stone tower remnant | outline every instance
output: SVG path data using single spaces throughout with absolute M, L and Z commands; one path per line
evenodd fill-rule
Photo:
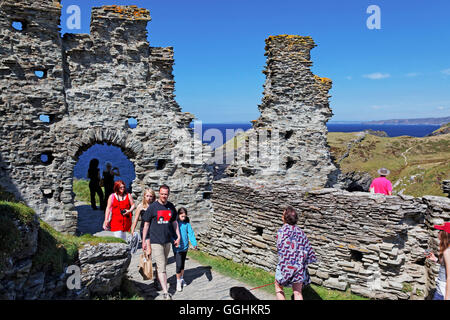
M 337 169 L 331 160 L 329 148 L 327 144 L 327 133 L 326 122 L 333 116 L 328 100 L 332 83 L 330 79 L 318 77 L 311 72 L 310 50 L 316 46 L 312 38 L 294 35 L 269 36 L 266 40 L 266 48 L 267 63 L 266 68 L 263 72 L 266 76 L 264 87 L 264 95 L 259 109 L 261 113 L 260 117 L 253 122 L 253 128 L 249 129 L 245 145 L 237 153 L 235 161 L 228 167 L 227 172 L 230 176 L 245 176 L 257 179 L 282 179 L 286 183 L 312 187 L 323 187 L 335 184 L 337 177 Z

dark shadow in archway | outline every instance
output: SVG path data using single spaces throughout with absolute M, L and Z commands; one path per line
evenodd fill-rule
M 75 207 L 78 213 L 77 230 L 77 235 L 87 234 L 85 233 L 94 234 L 103 231 L 103 225 L 105 214 L 104 210 L 94 210 L 91 208 L 89 184 L 87 177 L 87 173 L 90 160 L 96 157 L 99 161 L 100 176 L 103 177 L 103 172 L 106 168 L 106 162 L 111 163 L 113 167 L 118 167 L 120 172 L 120 176 L 113 177 L 115 181 L 119 180 L 123 180 L 127 187 L 127 191 L 131 192 L 131 186 L 133 181 L 136 177 L 133 163 L 129 160 L 120 147 L 97 143 L 84 150 L 79 157 L 78 161 L 73 170 L 74 180 L 75 203 Z M 96 194 L 96 204 L 99 209 L 100 202 L 98 196 Z M 105 189 L 102 187 L 103 195 L 105 195 Z

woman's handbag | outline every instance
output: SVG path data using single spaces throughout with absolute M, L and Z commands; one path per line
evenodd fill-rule
M 151 256 L 147 255 L 146 251 L 140 255 L 139 270 L 139 272 L 142 276 L 144 280 L 152 280 L 153 278 L 153 272 Z

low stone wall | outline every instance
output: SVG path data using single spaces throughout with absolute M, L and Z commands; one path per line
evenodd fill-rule
M 309 266 L 312 282 L 325 287 L 342 290 L 350 289 L 354 293 L 377 299 L 425 299 L 434 287 L 434 279 L 437 273 L 438 265 L 425 260 L 424 251 L 429 247 L 436 252 L 438 248 L 437 232 L 432 226 L 450 220 L 450 199 L 442 197 L 430 196 L 419 198 L 407 196 L 388 196 L 359 192 L 350 192 L 334 189 L 309 190 L 294 186 L 284 186 L 275 182 L 251 181 L 245 178 L 229 178 L 214 182 L 212 199 L 214 212 L 207 231 L 199 236 L 203 249 L 209 253 L 274 272 L 277 263 L 276 232 L 282 226 L 281 215 L 285 205 L 293 205 L 299 214 L 299 225 L 306 233 L 318 257 L 318 262 Z

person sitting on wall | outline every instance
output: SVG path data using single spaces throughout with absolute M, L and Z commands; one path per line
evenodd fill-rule
M 388 169 L 384 168 L 380 168 L 378 171 L 379 177 L 373 180 L 371 184 L 369 189 L 371 193 L 379 193 L 387 195 L 392 195 L 392 186 L 391 182 L 385 177 L 391 172 Z
M 103 172 L 103 184 L 105 191 L 105 200 L 109 199 L 109 197 L 114 191 L 113 192 L 114 182 L 114 176 L 120 176 L 120 172 L 118 168 L 119 167 L 116 167 L 112 168 L 111 162 L 107 162 L 106 164 L 106 168 Z

